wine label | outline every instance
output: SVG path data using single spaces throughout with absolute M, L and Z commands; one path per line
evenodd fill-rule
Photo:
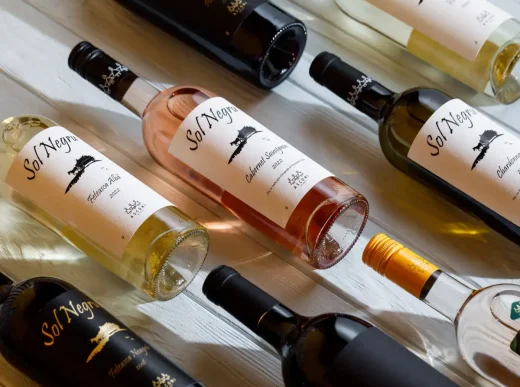
M 208 100 L 195 108 L 183 122 L 175 134 L 169 147 L 169 152 L 186 164 L 281 227 L 285 227 L 293 211 L 300 201 L 318 182 L 333 175 L 328 171 L 280 138 L 268 129 L 224 99 L 217 97 Z
M 468 60 L 474 60 L 482 47 L 492 33 L 505 21 L 512 18 L 512 16 L 485 0 L 367 0 L 367 1 L 402 21 L 423 34 L 445 46 Z
M 520 139 L 506 128 L 460 100 L 454 99 L 441 106 L 426 122 L 416 137 L 408 153 L 410 159 L 515 224 L 520 226 L 520 162 Z
M 41 311 L 35 315 L 30 323 L 30 329 L 24 342 L 28 345 L 27 354 L 37 360 L 37 364 L 45 364 L 45 370 L 67 385 L 82 386 L 168 386 L 183 387 L 192 386 L 196 381 L 154 349 L 114 317 L 84 294 L 77 290 L 71 290 L 62 294 L 45 305 Z
M 133 235 L 145 220 L 157 211 L 172 204 L 127 172 L 63 127 L 51 127 L 35 135 L 23 148 L 16 157 L 10 169 L 6 179 L 7 184 L 42 208 L 81 233 L 97 244 L 117 257 L 122 257 L 126 247 Z

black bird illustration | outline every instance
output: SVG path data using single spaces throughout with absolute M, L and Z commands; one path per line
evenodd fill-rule
M 262 132 L 257 130 L 253 127 L 249 126 L 245 126 L 240 130 L 238 131 L 238 135 L 236 139 L 232 142 L 229 144 L 233 146 L 236 145 L 238 146 L 236 150 L 234 151 L 229 160 L 228 164 L 230 164 L 233 160 L 242 150 L 246 144 L 249 138 L 255 134 Z
M 77 183 L 87 167 L 96 162 L 102 161 L 100 160 L 96 160 L 91 156 L 84 155 L 80 157 L 80 158 L 76 160 L 76 164 L 72 170 L 68 172 L 69 176 L 71 174 L 76 175 L 69 184 L 66 189 L 65 194 L 69 192 L 73 185 Z
M 504 134 L 499 134 L 493 130 L 485 130 L 480 136 L 479 143 L 472 149 L 475 151 L 480 151 L 479 155 L 478 155 L 473 164 L 471 170 L 473 170 L 477 165 L 484 157 L 489 149 L 491 143 L 497 138 Z

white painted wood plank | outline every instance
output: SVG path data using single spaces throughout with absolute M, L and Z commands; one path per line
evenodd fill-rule
M 362 266 L 360 262 L 360 253 L 366 239 L 382 228 L 400 230 L 400 239 L 414 242 L 413 246 L 429 253 L 437 263 L 451 266 L 455 271 L 487 282 L 518 275 L 518 264 L 511 259 L 516 251 L 516 246 L 509 245 L 510 255 L 500 253 L 495 262 L 484 262 L 476 268 L 473 262 L 477 251 L 492 252 L 504 243 L 503 238 L 491 233 L 461 247 L 461 237 L 449 234 L 450 225 L 478 228 L 480 224 L 435 197 L 431 192 L 395 171 L 381 156 L 375 135 L 367 130 L 359 115 L 347 116 L 331 109 L 331 102 L 324 103 L 301 91 L 303 87 L 311 91 L 318 87 L 309 80 L 303 80 L 311 57 L 307 54 L 291 80 L 272 93 L 258 91 L 200 55 L 109 2 L 31 1 L 34 5 L 59 22 L 104 48 L 148 78 L 163 84 L 176 80 L 197 81 L 219 92 L 256 117 L 367 195 L 373 207 L 371 222 L 363 239 L 348 260 L 325 272 L 314 273 L 249 230 L 249 234 L 276 251 L 295 267 L 290 267 L 272 255 L 262 260 L 261 255 L 245 253 L 243 257 L 226 260 L 235 264 L 259 285 L 274 289 L 274 293 L 294 308 L 311 314 L 316 311 L 351 311 L 371 307 L 359 313 L 370 317 L 409 345 L 428 353 L 435 364 L 438 357 L 455 351 L 453 337 L 449 335 L 449 326 L 425 307 Z M 97 133 L 138 162 L 226 219 L 226 215 L 212 203 L 197 195 L 153 164 L 142 147 L 138 122 L 125 111 L 67 69 L 66 60 L 70 48 L 79 39 L 27 8 L 4 1 L 0 3 L 6 12 L 6 28 L 0 32 L 10 40 L 1 49 L 10 51 L 9 58 L 0 59 L 0 67 L 13 78 L 89 129 Z M 342 53 L 347 51 L 312 33 L 308 53 L 328 45 Z M 195 294 L 200 291 L 201 277 L 189 289 Z M 310 281 L 309 277 L 334 292 L 336 296 Z M 462 362 L 456 358 L 446 361 L 457 366 Z M 470 381 L 473 374 L 461 366 L 464 373 Z M 417 223 L 423 223 L 425 228 L 417 230 Z M 341 111 L 351 113 L 342 103 Z M 429 210 L 419 210 L 424 205 L 430 206 Z M 19 37 L 14 31 L 25 31 Z M 238 235 L 231 235 L 232 244 Z M 119 23 L 114 25 L 114 14 Z
M 18 77 L 33 88 L 37 89 L 36 91 L 45 95 L 50 101 L 54 100 L 58 105 L 63 107 L 62 100 L 72 98 L 68 95 L 62 97 L 66 94 L 60 94 L 60 97 L 56 97 L 53 93 L 62 93 L 62 90 L 58 90 L 42 85 L 42 81 L 47 82 L 43 78 L 30 73 L 30 69 L 23 70 L 20 73 L 20 67 L 14 66 L 12 60 L 10 65 L 5 64 L 11 75 Z M 395 326 L 405 327 L 409 329 L 403 329 L 404 333 L 399 335 L 401 339 L 406 341 L 407 344 L 417 348 L 425 347 L 421 344 L 417 344 L 422 340 L 419 335 L 411 340 L 416 342 L 412 344 L 403 338 L 410 336 L 410 330 L 417 331 L 423 328 L 414 321 L 407 321 L 410 319 L 403 319 L 404 324 L 399 323 L 395 320 L 390 322 L 381 322 L 380 319 L 377 319 L 381 325 L 392 333 L 394 331 L 400 331 L 400 328 L 396 330 Z M 84 83 L 79 82 L 74 78 L 75 74 L 69 79 L 66 75 L 66 67 L 60 68 L 61 64 L 57 64 L 53 64 L 58 67 L 58 72 L 60 80 L 67 79 L 66 83 L 71 88 L 66 92 L 70 93 L 73 89 L 74 98 L 78 98 L 77 96 L 78 90 L 89 87 Z M 394 304 L 398 309 L 402 308 L 413 311 L 416 313 L 422 313 L 426 310 L 424 306 L 419 304 L 412 300 L 411 304 L 404 304 L 398 305 L 402 295 L 397 290 L 397 294 L 393 296 L 394 301 L 389 303 L 393 306 Z M 296 96 L 299 92 L 300 97 L 303 101 L 305 107 L 309 106 L 312 110 L 313 104 L 320 104 L 312 98 L 301 93 L 299 88 L 288 82 L 284 87 L 289 91 L 290 95 L 292 91 L 292 96 Z M 354 280 L 353 282 L 350 277 L 344 276 L 347 278 L 342 280 L 341 285 L 345 285 L 340 289 L 334 289 L 340 293 L 341 299 L 349 300 L 352 298 L 348 295 L 351 290 L 350 288 L 358 283 L 363 283 L 362 279 L 358 281 Z M 265 107 L 272 110 L 273 106 L 277 105 L 280 101 L 284 101 L 284 98 L 277 97 L 277 95 L 270 94 L 263 99 L 265 110 Z M 82 121 L 81 122 L 90 128 L 92 125 L 88 123 L 87 119 L 92 120 L 91 108 L 86 107 L 84 112 L 81 116 Z M 308 114 L 305 108 L 300 111 L 300 109 L 295 109 L 295 117 L 300 117 L 302 125 L 307 120 L 312 113 Z M 113 103 L 108 101 L 108 97 L 106 103 L 101 95 L 101 98 L 97 94 L 95 97 L 91 96 L 92 102 L 93 106 L 100 103 L 100 99 L 104 106 L 109 106 L 112 108 Z M 324 274 L 315 275 L 314 278 L 318 281 L 330 286 L 331 282 L 327 279 L 329 274 L 324 273 Z M 370 305 L 370 300 L 379 296 L 377 294 L 381 287 L 377 287 L 377 291 L 368 293 L 364 298 Z M 359 275 L 364 276 L 368 274 L 372 276 L 377 283 L 385 282 L 378 278 L 374 273 L 370 273 L 366 268 L 365 271 L 361 271 Z M 124 35 L 132 34 L 132 31 L 136 31 L 133 25 L 125 27 Z M 40 62 L 39 65 L 45 67 L 46 71 L 50 70 L 52 74 L 56 69 L 50 67 L 44 62 Z M 58 54 L 53 56 L 57 57 L 61 56 L 66 58 L 68 51 L 68 47 L 65 47 L 65 49 Z M 438 336 L 436 330 L 429 329 L 427 335 L 430 337 Z M 279 119 L 283 114 L 284 116 L 286 110 L 282 109 L 274 112 Z M 56 31 L 51 33 L 51 36 L 66 36 L 66 33 Z M 352 255 L 352 259 L 359 263 L 360 250 L 356 255 Z M 354 132 L 353 135 L 365 134 L 366 132 L 364 128 L 360 128 L 358 133 Z M 153 59 L 154 63 L 156 61 L 160 63 L 165 60 L 158 57 Z M 294 109 L 292 104 L 285 103 L 285 107 L 289 109 Z M 30 13 L 28 10 L 24 10 L 23 14 L 26 19 Z M 118 131 L 117 127 L 118 123 L 114 123 L 111 130 Z M 366 313 L 372 317 L 376 317 L 372 310 Z M 430 339 L 429 338 L 427 347 L 434 347 Z M 139 41 L 137 36 L 130 36 L 130 39 L 135 43 L 134 37 L 138 41 Z M 259 104 L 252 107 L 253 110 L 262 106 L 261 102 Z M 453 347 L 453 340 L 448 340 L 449 344 L 446 345 Z M 350 272 L 349 267 L 343 269 L 343 273 Z M 261 281 L 266 281 L 262 277 L 257 275 L 257 278 Z M 80 29 L 81 26 L 74 22 L 76 29 Z M 75 120 L 79 116 L 75 110 L 74 114 Z M 23 67 L 23 60 L 16 63 Z M 38 28 L 42 28 L 42 23 L 36 24 Z M 237 79 L 239 87 L 242 87 L 241 81 Z M 217 66 L 214 71 L 223 71 Z M 295 264 L 294 258 L 286 258 L 288 259 Z M 70 13 L 64 20 L 70 20 Z M 35 21 L 31 19 L 31 25 L 35 25 Z M 336 115 L 336 120 L 338 115 L 338 114 L 332 111 L 331 114 Z M 143 47 L 148 43 L 142 40 Z M 204 65 L 206 66 L 216 65 L 209 63 Z M 267 117 L 267 113 L 264 109 L 264 116 Z M 106 126 L 107 122 L 105 121 L 101 125 Z M 232 85 L 233 89 L 237 89 L 236 85 Z M 104 12 L 101 12 L 100 17 L 103 17 Z M 151 69 L 151 71 L 157 72 L 157 69 Z M 98 25 L 102 20 L 97 19 Z M 323 109 L 328 113 L 329 108 Z M 303 270 L 309 271 L 307 267 L 302 269 Z M 89 37 L 93 42 L 97 44 L 97 42 Z M 271 101 L 266 102 L 265 99 L 271 99 Z M 298 123 L 292 123 L 297 127 L 298 127 Z M 287 278 L 284 280 L 288 281 L 293 280 Z M 423 313 L 432 313 L 430 310 Z M 171 38 L 165 36 L 166 39 L 171 40 Z M 143 34 L 142 28 L 139 35 Z M 300 138 L 300 142 L 305 142 L 305 141 Z M 346 310 L 344 309 L 331 309 L 334 310 Z M 460 363 L 460 359 L 458 359 L 456 363 Z M 433 358 L 432 362 L 438 361 Z M 45 28 L 50 28 L 47 24 Z M 114 107 L 114 109 L 119 109 L 119 107 Z M 315 114 L 318 109 L 314 109 Z M 123 113 L 128 115 L 128 111 Z M 471 378 L 471 373 L 467 376 Z M 464 372 L 468 373 L 467 368 Z M 87 117 L 84 120 L 83 115 Z M 90 35 L 90 31 L 86 30 Z M 366 300 L 366 296 L 370 299 Z M 355 274 L 357 277 L 358 273 Z M 36 87 L 35 85 L 40 85 Z M 355 309 L 351 307 L 350 309 Z

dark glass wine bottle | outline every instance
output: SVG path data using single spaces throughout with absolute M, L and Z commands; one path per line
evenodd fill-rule
M 282 368 L 283 378 L 286 386 L 295 387 L 317 386 L 324 387 L 354 386 L 377 387 L 393 386 L 408 387 L 429 387 L 456 386 L 452 382 L 381 331 L 365 321 L 353 316 L 337 313 L 332 313 L 309 318 L 297 314 L 251 283 L 232 268 L 225 266 L 219 266 L 208 275 L 203 286 L 203 292 L 209 300 L 223 308 L 276 349 L 282 360 Z
M 121 4 L 168 32 L 182 39 L 207 55 L 235 71 L 261 88 L 271 89 L 284 81 L 292 71 L 300 59 L 305 47 L 307 36 L 306 27 L 302 22 L 266 0 L 139 0 L 116 0 Z
M 103 386 L 153 386 L 204 387 L 190 376 L 151 347 L 128 328 L 91 299 L 68 283 L 55 278 L 37 277 L 15 284 L 7 277 L 0 273 L 0 352 L 6 360 L 44 386 L 71 386 L 80 387 Z
M 520 212 L 515 205 L 520 194 L 520 174 L 516 172 L 520 167 L 520 138 L 513 131 L 493 120 L 478 110 L 438 90 L 429 88 L 413 88 L 400 93 L 395 93 L 343 61 L 334 54 L 323 52 L 314 59 L 309 73 L 318 82 L 378 123 L 380 144 L 385 156 L 394 166 L 419 181 L 441 192 L 449 201 L 478 217 L 495 230 L 516 243 L 520 243 Z

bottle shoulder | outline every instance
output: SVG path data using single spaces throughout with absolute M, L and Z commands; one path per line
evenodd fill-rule
M 72 285 L 62 280 L 51 277 L 36 277 L 21 282 L 13 286 L 11 291 L 5 302 L 1 305 L 0 312 L 0 332 L 7 324 L 13 320 L 21 321 L 26 317 L 25 313 L 30 310 L 39 310 L 47 303 L 53 299 L 66 292 L 75 289 Z
M 327 375 L 336 357 L 350 342 L 372 325 L 354 316 L 343 314 L 325 314 L 308 319 L 298 327 L 298 328 L 288 339 L 282 354 L 282 366 L 284 379 L 287 386 L 329 386 Z
M 433 112 L 447 102 L 453 99 L 453 98 L 441 90 L 435 88 L 421 87 L 414 87 L 396 94 L 393 98 L 393 107 L 399 107 L 403 105 L 418 104 L 429 108 Z
M 519 369 L 520 361 L 514 347 L 517 333 L 520 329 L 520 285 L 510 284 L 499 284 L 480 289 L 473 292 L 461 309 L 455 321 L 457 340 L 460 352 L 472 369 L 492 382 L 500 381 L 506 375 L 510 375 L 518 381 L 520 377 Z M 492 366 L 500 363 L 500 367 Z
M 164 90 L 151 99 L 143 114 L 145 120 L 154 117 L 158 114 L 165 114 L 170 115 L 181 121 L 185 119 L 189 113 L 199 105 L 208 99 L 218 96 L 210 90 L 194 85 L 182 85 L 180 86 L 174 86 Z

